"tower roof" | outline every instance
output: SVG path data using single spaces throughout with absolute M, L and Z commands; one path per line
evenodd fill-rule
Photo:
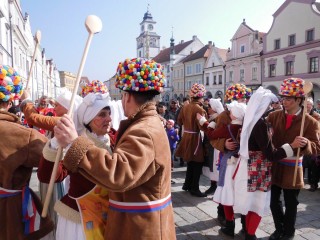
M 147 10 L 148 11 L 144 14 L 143 21 L 147 20 L 151 20 L 152 22 L 153 19 L 151 13 Z

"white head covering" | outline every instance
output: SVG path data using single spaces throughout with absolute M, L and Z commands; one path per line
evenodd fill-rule
M 271 102 L 276 102 L 279 100 L 278 99 L 271 91 L 267 89 L 263 89 L 263 87 L 259 87 L 256 92 L 252 95 L 248 103 L 246 115 L 245 115 L 241 132 L 240 141 L 240 148 L 239 153 L 242 158 L 247 159 L 249 158 L 248 149 L 248 144 L 249 138 L 253 128 L 257 122 L 263 115 L 268 108 Z
M 238 119 L 239 120 L 243 120 L 244 116 L 245 116 L 246 108 L 247 108 L 246 104 L 242 103 L 240 103 L 237 101 L 233 101 L 229 104 L 227 104 L 228 111 L 229 110 L 232 114 L 232 115 Z
M 211 98 L 209 101 L 209 103 L 212 109 L 213 110 L 219 114 L 224 111 L 223 104 L 222 106 L 221 100 L 220 98 L 216 99 Z
M 69 110 L 70 108 L 70 104 L 72 96 L 72 93 L 66 88 L 61 88 L 61 94 L 54 100 L 57 102 L 61 105 L 66 109 Z M 75 96 L 74 109 L 77 109 L 81 103 L 82 102 L 82 98 L 79 96 L 77 95 Z
M 111 100 L 109 93 L 103 93 L 105 94 L 97 93 L 90 93 L 84 97 L 83 101 L 79 107 L 77 112 L 78 122 L 77 130 L 80 135 L 85 128 L 84 124 L 85 125 L 89 123 L 102 109 L 108 106 L 110 106 Z

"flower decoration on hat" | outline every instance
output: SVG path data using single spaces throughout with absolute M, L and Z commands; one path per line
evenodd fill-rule
M 252 89 L 247 87 L 246 86 L 246 90 L 244 91 L 246 91 L 245 98 L 248 99 L 252 96 Z
M 230 102 L 234 100 L 238 100 L 240 99 L 249 97 L 249 94 L 251 97 L 251 88 L 249 93 L 249 91 L 244 84 L 240 84 L 239 83 L 229 86 L 227 90 L 226 91 L 225 97 L 227 102 Z
M 204 85 L 196 83 L 194 84 L 193 84 L 189 92 L 189 96 L 193 98 L 200 98 L 205 96 L 206 90 L 204 86 Z
M 21 96 L 23 91 L 23 87 L 21 79 L 21 76 L 11 67 L 7 65 L 0 65 L 0 100 L 6 102 L 10 100 L 16 99 L 20 99 Z
M 108 92 L 109 91 L 105 84 L 98 80 L 94 80 L 90 83 L 86 84 L 83 86 L 81 86 L 82 90 L 81 91 L 81 96 L 84 97 L 90 93 L 99 93 L 103 94 Z
M 155 91 L 159 93 L 163 92 L 163 89 L 165 85 L 166 80 L 164 75 L 162 71 L 162 66 L 158 63 L 153 60 L 151 60 L 140 58 L 134 58 L 132 59 L 127 59 L 123 62 L 119 62 L 117 69 L 115 86 L 121 90 L 126 91 L 144 92 L 147 91 Z
M 280 87 L 280 94 L 278 94 L 282 96 L 293 97 L 304 97 L 305 95 L 303 88 L 305 82 L 303 79 L 299 78 L 289 78 L 284 80 Z

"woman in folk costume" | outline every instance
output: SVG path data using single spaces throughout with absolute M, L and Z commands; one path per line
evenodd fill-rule
M 20 107 L 24 114 L 26 121 L 30 124 L 38 128 L 43 129 L 47 131 L 46 135 L 50 140 L 53 136 L 53 129 L 56 124 L 61 117 L 69 111 L 72 94 L 67 88 L 60 89 L 60 93 L 55 100 L 54 109 L 56 116 L 46 116 L 38 112 L 35 107 L 33 102 L 29 98 L 29 92 L 25 91 L 22 96 L 23 100 L 21 103 Z M 66 177 L 63 182 L 56 183 L 53 190 L 52 199 L 49 206 L 48 211 L 55 224 L 57 223 L 58 217 L 54 209 L 54 205 L 56 201 L 60 199 L 68 192 L 69 184 L 69 177 Z M 47 193 L 48 185 L 47 183 L 40 182 L 39 187 L 40 198 L 44 202 Z M 73 116 L 75 116 L 75 113 L 82 100 L 81 96 L 76 96 L 75 100 L 75 104 Z M 45 240 L 55 239 L 55 231 L 46 236 Z
M 293 156 L 293 152 L 291 147 L 297 148 L 296 142 L 283 144 L 280 148 L 274 149 L 271 139 L 271 129 L 263 117 L 268 109 L 270 103 L 278 100 L 276 96 L 269 90 L 260 87 L 252 96 L 249 101 L 247 107 L 240 138 L 239 162 L 234 179 L 235 199 L 233 208 L 235 213 L 240 213 L 246 216 L 246 240 L 256 239 L 255 233 L 263 216 L 269 214 L 270 210 L 271 167 L 273 161 L 277 161 L 284 158 Z
M 180 112 L 177 120 L 179 125 L 184 127 L 184 133 L 175 153 L 176 156 L 183 158 L 183 160 L 187 162 L 187 170 L 185 180 L 182 189 L 186 191 L 189 191 L 191 195 L 199 197 L 206 197 L 207 195 L 201 192 L 199 188 L 199 182 L 203 164 L 204 160 L 204 151 L 200 131 L 202 128 L 199 123 L 196 119 L 197 113 L 202 115 L 206 115 L 206 113 L 202 106 L 203 98 L 206 92 L 205 87 L 201 84 L 195 83 L 191 88 L 189 94 L 192 100 L 189 104 L 182 108 Z
M 225 150 L 220 162 L 219 177 L 218 186 L 213 197 L 213 201 L 223 205 L 226 221 L 226 226 L 221 228 L 221 231 L 225 234 L 230 236 L 234 236 L 234 230 L 235 226 L 234 219 L 233 207 L 234 201 L 234 186 L 232 177 L 234 173 L 236 166 L 236 162 L 238 158 L 238 147 L 234 150 Z M 210 140 L 216 139 L 223 138 L 227 139 L 232 138 L 233 142 L 237 143 L 239 146 L 239 140 L 240 130 L 242 126 L 242 122 L 245 114 L 246 109 L 246 105 L 243 103 L 239 103 L 236 100 L 226 105 L 230 112 L 231 123 L 214 129 L 208 128 L 205 132 Z
M 205 191 L 206 194 L 213 194 L 215 191 L 217 187 L 217 183 L 219 176 L 217 165 L 219 155 L 219 151 L 218 150 L 213 148 L 211 144 L 209 142 L 209 153 L 213 152 L 207 157 L 209 157 L 208 162 L 208 166 L 204 166 L 202 170 L 203 174 L 208 177 L 211 181 L 211 185 L 210 188 Z M 208 119 L 203 125 L 204 129 L 205 128 L 209 127 L 214 128 L 214 126 L 215 120 L 218 115 L 224 111 L 224 109 L 220 98 L 218 99 L 212 99 L 212 97 L 209 101 L 208 115 Z
M 20 124 L 19 118 L 15 115 L 8 112 L 10 106 L 9 102 L 14 98 L 19 99 L 21 95 L 22 89 L 21 77 L 13 68 L 0 64 L 0 162 L 0 239 L 6 240 L 39 239 L 43 237 L 53 230 L 54 226 L 49 217 L 41 218 L 39 214 L 42 210 L 42 205 L 40 200 L 34 192 L 28 187 L 31 177 L 33 168 L 38 166 L 41 156 L 43 148 L 47 140 L 47 138 L 34 129 L 26 128 Z
M 70 187 L 68 193 L 59 201 L 55 205 L 55 210 L 58 214 L 58 221 L 56 235 L 56 240 L 63 239 L 73 240 L 86 239 L 103 239 L 108 207 L 108 194 L 106 189 L 97 185 L 83 176 L 79 173 L 72 173 L 67 171 L 63 166 L 61 162 L 58 168 L 57 182 L 62 181 L 66 176 L 70 175 Z M 112 154 L 109 133 L 111 126 L 110 97 L 108 92 L 104 94 L 98 93 L 90 93 L 84 98 L 77 111 L 77 131 L 83 136 L 89 139 L 98 147 L 104 149 Z M 43 158 L 40 163 L 38 171 L 38 176 L 41 182 L 50 182 L 50 173 L 52 170 L 56 155 L 58 145 L 54 137 L 46 145 L 43 151 Z

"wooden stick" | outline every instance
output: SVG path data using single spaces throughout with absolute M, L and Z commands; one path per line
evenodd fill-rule
M 305 123 L 305 118 L 307 111 L 307 101 L 308 93 L 312 91 L 313 85 L 311 82 L 305 82 L 304 87 L 305 97 L 303 106 L 304 106 L 303 112 L 301 125 L 300 132 L 299 136 L 303 136 L 304 125 Z M 298 166 L 300 155 L 301 148 L 299 147 L 297 150 L 297 155 L 295 163 L 294 175 L 293 180 L 293 187 L 295 187 L 296 183 L 297 174 Z
M 34 40 L 35 38 L 36 43 L 32 59 L 31 64 L 31 66 L 29 72 L 28 78 L 27 80 L 25 89 L 27 90 L 29 85 L 33 70 L 33 66 L 35 61 L 36 53 L 37 49 L 41 39 L 41 34 L 40 30 L 38 30 L 35 35 Z
M 102 28 L 102 24 L 100 19 L 93 15 L 89 15 L 86 20 L 85 25 L 89 33 L 88 37 L 82 58 L 80 65 L 75 83 L 73 90 L 70 106 L 70 110 L 69 108 L 67 115 L 71 116 L 73 112 L 75 98 L 77 93 L 84 65 L 92 39 L 94 34 L 100 32 Z M 50 180 L 44 204 L 43 209 L 41 216 L 46 218 L 48 210 L 48 209 L 50 202 L 56 177 L 57 173 L 58 166 L 62 156 L 62 151 L 63 151 L 62 147 L 59 147 L 58 150 L 55 161 Z

